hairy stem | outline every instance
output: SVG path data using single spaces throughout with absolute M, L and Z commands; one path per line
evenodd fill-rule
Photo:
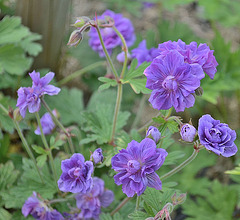
M 63 131 L 67 137 L 71 153 L 73 154 L 75 151 L 74 147 L 72 142 L 71 135 L 62 124 L 52 112 L 50 108 L 47 104 L 43 98 L 41 98 L 41 100 L 44 106 L 50 114 L 52 118 L 56 125 L 58 125 L 58 126 L 62 131 L 63 129 Z
M 46 150 L 47 150 L 49 157 L 50 165 L 53 173 L 54 179 L 57 187 L 58 189 L 57 182 L 57 174 L 55 168 L 52 154 L 51 149 L 50 149 L 45 136 L 43 132 L 43 129 L 41 124 L 40 119 L 38 112 L 35 113 L 35 114 L 37 121 L 38 125 L 40 129 L 42 141 Z
M 140 203 L 141 197 L 142 196 L 137 196 L 136 203 L 135 211 L 138 211 Z

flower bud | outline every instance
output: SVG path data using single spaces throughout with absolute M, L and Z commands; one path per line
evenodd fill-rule
M 18 108 L 16 108 L 13 112 L 13 119 L 18 122 L 19 122 L 23 119 L 20 113 L 20 109 Z
M 76 21 L 73 25 L 74 27 L 79 28 L 83 27 L 86 23 L 90 21 L 91 19 L 85 16 L 81 16 L 83 17 L 78 17 Z
M 178 205 L 184 203 L 186 199 L 186 195 L 188 194 L 184 193 L 183 193 L 177 196 L 176 191 L 173 196 L 172 195 L 171 199 L 173 203 L 173 205 Z
M 146 132 L 146 137 L 149 138 L 153 139 L 156 143 L 158 143 L 161 137 L 161 134 L 157 128 L 153 126 L 150 126 L 148 129 L 147 134 Z
M 103 157 L 102 150 L 103 149 L 99 148 L 95 150 L 92 154 L 90 158 L 90 159 L 94 161 L 95 164 L 97 164 L 103 161 Z
M 74 30 L 71 34 L 67 45 L 72 46 L 76 46 L 82 41 L 83 37 L 81 31 L 77 30 Z
M 202 87 L 198 87 L 195 91 L 195 94 L 198 96 L 202 96 L 203 92 L 203 91 Z
M 197 132 L 194 126 L 191 125 L 187 123 L 185 125 L 184 123 L 181 127 L 180 134 L 182 138 L 183 141 L 189 142 L 193 142 L 194 139 Z

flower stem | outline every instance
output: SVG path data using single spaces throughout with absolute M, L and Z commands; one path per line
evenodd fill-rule
M 182 163 L 178 166 L 174 168 L 174 169 L 160 177 L 161 180 L 165 179 L 173 175 L 181 170 L 192 161 L 195 159 L 198 154 L 198 153 L 201 148 L 197 148 L 199 149 L 194 149 L 194 150 L 191 156 L 188 158 Z
M 96 24 L 93 26 L 96 28 L 101 44 L 107 60 L 109 64 L 116 79 L 117 81 L 118 77 L 118 74 L 114 65 L 105 46 L 103 39 L 101 35 L 101 33 L 98 25 L 96 21 Z
M 135 211 L 138 211 L 140 203 L 141 197 L 142 196 L 137 196 L 136 202 L 136 206 Z
M 101 61 L 94 63 L 79 70 L 69 75 L 63 79 L 58 82 L 58 86 L 59 84 L 60 86 L 67 83 L 68 82 L 72 80 L 81 75 L 82 75 L 87 72 L 92 70 L 92 69 L 96 68 L 100 66 L 102 66 L 106 63 L 104 61 Z
M 110 215 L 112 216 L 122 208 L 126 203 L 132 199 L 132 197 L 127 197 L 116 207 L 117 208 L 113 210 Z
M 43 178 L 37 165 L 36 159 L 35 158 L 25 138 L 22 132 L 18 123 L 18 121 L 17 123 L 14 119 L 13 122 L 20 138 L 29 156 L 33 162 L 36 170 L 40 178 L 42 183 L 45 184 Z
M 20 138 L 29 156 L 33 162 L 36 170 L 40 178 L 42 183 L 45 184 L 43 178 L 39 169 L 37 165 L 36 159 L 35 158 L 23 134 L 17 121 L 12 118 L 14 124 Z M 5 114 L 8 115 L 9 115 L 9 113 L 7 109 L 1 104 L 0 103 L 0 107 Z
M 72 154 L 75 152 L 75 151 L 72 141 L 70 133 L 66 130 L 66 129 L 56 117 L 52 112 L 50 108 L 47 104 L 43 98 L 41 98 L 41 100 L 44 106 L 50 114 L 56 125 L 57 124 L 60 128 L 60 130 L 61 128 L 67 137 L 70 149 Z
M 50 164 L 53 174 L 54 178 L 57 188 L 58 188 L 57 181 L 57 174 L 55 168 L 52 154 L 51 149 L 50 149 L 45 136 L 43 132 L 42 126 L 40 120 L 40 118 L 38 112 L 35 113 L 35 114 L 39 128 L 40 128 L 41 136 L 43 143 L 45 148 L 48 152 Z

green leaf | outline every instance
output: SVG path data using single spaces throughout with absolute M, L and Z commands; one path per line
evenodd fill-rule
M 173 152 L 169 152 L 163 164 L 164 165 L 172 165 L 177 163 L 179 159 L 183 158 L 185 155 L 186 154 L 182 151 L 171 151 Z
M 84 107 L 83 100 L 83 92 L 77 89 L 72 89 L 62 88 L 60 93 L 56 96 L 52 97 L 48 95 L 45 99 L 48 104 L 53 111 L 55 107 L 60 114 L 60 116 L 61 122 L 66 126 L 70 125 L 73 123 L 78 123 L 80 126 L 83 121 L 83 119 L 81 113 L 82 112 Z
M 104 77 L 99 77 L 98 80 L 102 82 L 104 82 L 104 84 L 103 84 L 99 87 L 99 91 L 101 91 L 107 89 L 111 86 L 117 86 L 117 83 L 115 79 L 112 79 Z
M 33 150 L 37 153 L 39 154 L 43 154 L 46 155 L 47 154 L 46 150 L 41 147 L 36 145 L 32 145 Z
M 236 166 L 233 170 L 230 170 L 224 172 L 227 174 L 240 175 L 240 163 L 237 168 Z
M 145 210 L 148 214 L 150 216 L 155 216 L 155 214 L 152 209 L 151 206 L 149 206 L 144 200 L 144 202 L 143 206 Z
M 41 155 L 36 158 L 38 167 L 42 168 L 46 163 L 47 161 L 47 156 L 48 155 L 44 154 L 42 155 Z
M 3 191 L 11 187 L 14 182 L 15 182 L 18 177 L 19 171 L 15 170 L 12 161 L 9 161 L 5 164 L 0 164 L 0 191 Z
M 113 219 L 114 220 L 123 220 L 123 219 L 120 213 L 116 212 L 118 213 L 114 214 Z
M 130 79 L 129 82 L 132 88 L 136 94 L 142 93 L 145 94 L 150 94 L 151 92 L 151 90 L 147 88 L 146 87 L 146 83 L 147 79 L 146 78 L 142 78 L 140 79 Z
M 169 132 L 173 133 L 179 132 L 179 127 L 178 123 L 172 120 L 168 121 L 167 120 L 166 126 L 167 124 L 167 128 L 171 131 Z
M 6 210 L 0 207 L 0 219 L 5 220 L 11 220 L 12 218 L 11 219 L 11 214 Z
M 150 216 L 146 213 L 141 211 L 135 211 L 135 212 L 128 215 L 129 218 L 135 220 L 144 220 Z
M 42 38 L 41 35 L 34 33 L 32 33 L 32 34 L 28 36 L 20 42 L 20 45 L 29 55 L 36 56 L 42 51 L 42 46 L 38 43 L 32 41 L 39 40 Z
M 0 34 L 1 32 L 0 39 L 0 44 L 9 44 L 19 42 L 30 33 L 27 27 L 21 26 L 21 19 L 18 17 L 13 17 L 5 16 L 0 22 Z
M 101 213 L 100 218 L 100 220 L 112 220 L 112 218 L 110 214 L 108 213 Z
M 10 45 L 5 45 L 0 47 L 0 64 L 3 69 L 10 74 L 17 75 L 22 75 L 25 71 L 29 69 L 32 63 L 32 58 L 27 58 L 24 53 L 24 51 L 23 49 L 12 44 L 8 44 Z
M 124 78 L 124 80 L 127 80 L 142 76 L 144 71 L 150 64 L 149 62 L 145 62 L 143 63 L 138 67 L 137 68 L 137 63 L 138 63 L 137 59 L 134 59 L 132 62 L 130 67 Z

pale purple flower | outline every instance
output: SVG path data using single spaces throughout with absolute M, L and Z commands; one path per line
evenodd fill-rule
M 123 51 L 117 55 L 116 59 L 117 59 L 119 63 L 124 63 L 125 57 L 125 52 Z M 128 60 L 131 60 L 132 58 L 130 54 L 131 53 L 127 53 L 127 56 Z
M 146 87 L 152 90 L 152 92 L 149 101 L 155 109 L 161 110 L 165 110 L 170 108 L 173 106 L 177 112 L 182 111 L 186 108 L 193 107 L 195 100 L 194 93 L 196 89 L 200 86 L 200 79 L 196 75 L 196 69 L 184 62 L 184 57 L 180 53 L 176 51 L 170 51 L 167 55 L 163 56 L 159 56 L 154 59 L 150 66 L 145 69 L 144 74 L 146 75 L 147 79 Z
M 36 192 L 33 192 L 33 195 L 26 200 L 22 208 L 22 213 L 26 218 L 28 215 L 32 215 L 35 219 L 40 220 L 62 220 L 64 219 L 62 215 L 57 211 L 50 208 L 42 201 L 40 201 L 37 197 L 37 196 Z
M 58 181 L 58 186 L 60 190 L 64 192 L 80 193 L 86 193 L 90 191 L 92 187 L 93 182 L 92 178 L 93 168 L 93 163 L 90 161 L 86 161 L 85 163 L 85 159 L 82 154 L 78 153 L 74 153 L 70 159 L 63 160 L 61 164 L 62 173 L 59 180 Z
M 43 130 L 43 133 L 46 135 L 51 134 L 53 129 L 55 128 L 55 123 L 54 123 L 50 113 L 49 114 L 48 112 L 44 114 L 40 120 L 41 125 Z M 41 135 L 41 132 L 39 126 L 38 126 L 34 133 L 37 135 Z M 55 116 L 57 115 L 56 110 L 54 110 L 52 111 Z
M 185 124 L 181 126 L 180 134 L 183 141 L 189 142 L 193 142 L 194 139 L 197 132 L 194 126 L 193 126 L 189 124 Z
M 102 150 L 101 148 L 97 148 L 92 154 L 90 158 L 90 159 L 94 161 L 95 164 L 97 164 L 103 161 L 103 157 Z
M 209 75 L 212 80 L 217 70 L 216 68 L 218 64 L 213 54 L 214 51 L 209 48 L 205 43 L 198 46 L 196 42 L 192 42 L 188 45 L 187 45 L 182 41 L 179 39 L 177 42 L 173 41 L 164 42 L 164 43 L 158 45 L 159 52 L 161 56 L 164 56 L 173 50 L 177 50 L 183 57 L 184 55 L 184 60 L 185 62 L 190 64 L 193 68 L 197 68 L 196 74 L 197 76 L 200 80 L 205 77 L 204 72 Z
M 213 119 L 210 115 L 207 114 L 202 116 L 199 120 L 198 133 L 200 141 L 200 142 L 206 149 L 211 151 L 218 155 L 221 155 L 225 157 L 229 157 L 235 155 L 238 149 L 234 142 L 236 138 L 236 133 L 234 130 L 230 129 L 228 125 L 224 123 L 222 123 L 218 120 Z
M 81 208 L 81 213 L 77 216 L 84 219 L 95 219 L 95 220 L 99 219 L 99 216 L 101 212 L 101 207 L 107 207 L 112 203 L 114 199 L 114 195 L 112 191 L 110 190 L 105 190 L 104 187 L 104 182 L 101 178 L 94 177 L 93 180 L 93 187 L 89 193 L 80 193 L 76 195 L 77 206 L 80 210 Z
M 168 154 L 165 149 L 156 148 L 156 143 L 152 139 L 146 138 L 139 143 L 134 140 L 129 143 L 126 149 L 119 150 L 119 153 L 114 156 L 111 161 L 112 163 L 112 167 L 117 173 L 114 177 L 115 182 L 118 186 L 122 184 L 122 188 L 123 192 L 129 197 L 133 197 L 136 192 L 138 196 L 144 192 L 147 186 L 160 190 L 162 189 L 162 184 L 160 179 L 156 172 L 162 165 L 165 159 Z
M 111 17 L 114 21 L 114 25 L 123 36 L 125 40 L 128 47 L 132 46 L 134 44 L 136 37 L 135 38 L 134 28 L 131 21 L 127 18 L 123 17 L 122 14 L 114 13 L 114 12 L 110 10 L 106 10 L 101 16 L 98 16 L 98 20 L 104 20 L 106 16 L 107 17 Z M 109 27 L 105 28 L 101 28 L 100 31 L 105 45 L 107 50 L 111 55 L 113 49 L 118 46 L 121 46 L 122 44 L 120 37 L 117 35 L 113 28 Z M 96 29 L 92 27 L 90 30 L 89 35 L 90 39 L 89 40 L 89 44 L 94 51 L 98 52 L 101 57 L 104 57 L 104 52 L 100 41 Z
M 26 110 L 28 109 L 30 113 L 38 112 L 40 110 L 41 104 L 41 100 L 40 98 L 45 94 L 52 95 L 50 96 L 55 95 L 59 93 L 60 89 L 52 85 L 48 85 L 49 82 L 53 79 L 54 75 L 54 73 L 50 72 L 44 76 L 45 77 L 40 78 L 40 73 L 33 71 L 33 72 L 29 74 L 33 81 L 32 86 L 33 87 L 20 87 L 17 92 L 18 92 L 17 107 L 19 107 L 21 116 L 24 118 L 26 114 Z
M 160 132 L 156 127 L 152 126 L 150 126 L 147 131 L 146 136 L 146 137 L 151 138 L 156 142 L 154 143 L 158 143 L 158 141 L 159 141 L 161 137 L 161 133 Z

